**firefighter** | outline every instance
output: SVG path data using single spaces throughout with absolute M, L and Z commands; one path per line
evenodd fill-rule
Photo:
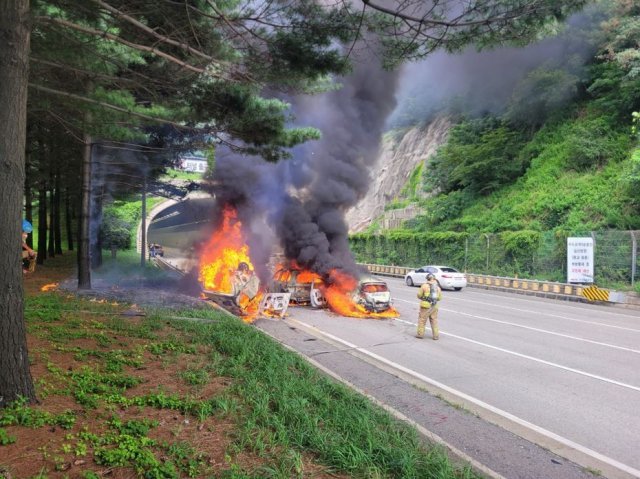
M 433 340 L 439 340 L 438 315 L 438 303 L 441 299 L 442 294 L 441 289 L 433 274 L 429 273 L 427 276 L 427 282 L 421 285 L 417 296 L 420 300 L 420 307 L 418 325 L 416 337 L 422 339 L 424 336 L 427 319 L 429 319 Z

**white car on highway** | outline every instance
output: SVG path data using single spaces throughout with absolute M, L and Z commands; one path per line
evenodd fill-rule
M 466 275 L 451 267 L 445 266 L 438 266 L 428 265 L 411 271 L 405 275 L 405 283 L 409 286 L 418 286 L 426 282 L 427 275 L 432 272 L 442 289 L 453 289 L 458 291 L 467 286 L 467 282 Z

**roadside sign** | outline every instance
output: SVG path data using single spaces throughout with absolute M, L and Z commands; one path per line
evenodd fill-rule
M 594 242 L 592 237 L 567 237 L 567 283 L 594 283 Z

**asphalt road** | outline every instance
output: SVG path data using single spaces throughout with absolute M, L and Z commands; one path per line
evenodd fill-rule
M 263 320 L 258 326 L 311 358 L 326 360 L 327 356 L 350 352 L 377 368 L 380 374 L 389 374 L 426 389 L 504 428 L 608 477 L 640 477 L 640 312 L 579 304 L 469 288 L 460 292 L 444 291 L 440 309 L 440 341 L 414 338 L 418 311 L 417 288 L 408 287 L 400 279 L 386 278 L 401 316 L 394 320 L 382 320 L 343 318 L 330 313 L 302 308 L 290 308 L 289 317 L 279 325 Z M 566 471 L 551 475 L 533 461 L 526 473 L 500 463 L 488 465 L 506 477 L 574 477 Z M 323 341 L 319 349 L 303 351 L 308 345 L 295 346 L 296 338 L 286 336 L 293 330 L 305 331 Z M 478 449 L 477 460 L 491 463 L 491 450 L 483 452 L 465 440 L 462 449 Z M 350 381 L 360 381 L 357 373 L 351 375 Z M 498 441 L 491 448 L 508 447 Z M 338 365 L 333 371 L 345 378 Z M 388 404 L 395 399 L 379 399 Z

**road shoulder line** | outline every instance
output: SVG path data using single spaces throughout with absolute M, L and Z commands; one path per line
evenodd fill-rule
M 356 356 L 361 359 L 403 379 L 411 384 L 424 388 L 432 394 L 441 395 L 447 400 L 458 404 L 462 402 L 463 406 L 480 417 L 575 463 L 588 468 L 601 471 L 607 477 L 611 479 L 627 479 L 640 477 L 640 471 L 572 441 L 468 395 L 386 359 L 374 353 L 350 343 L 293 318 L 288 318 L 287 321 L 295 323 L 297 327 L 336 346 L 349 348 L 348 353 Z
M 302 357 L 309 363 L 327 375 L 342 383 L 351 389 L 359 393 L 377 405 L 381 407 L 398 419 L 409 424 L 417 430 L 430 441 L 440 445 L 448 450 L 461 461 L 468 463 L 475 470 L 492 479 L 506 479 L 505 477 L 487 467 L 446 441 L 442 438 L 411 419 L 389 405 L 384 403 L 315 360 L 301 353 L 294 348 L 284 343 L 269 332 L 263 329 L 259 329 L 264 333 L 287 349 L 297 354 Z

